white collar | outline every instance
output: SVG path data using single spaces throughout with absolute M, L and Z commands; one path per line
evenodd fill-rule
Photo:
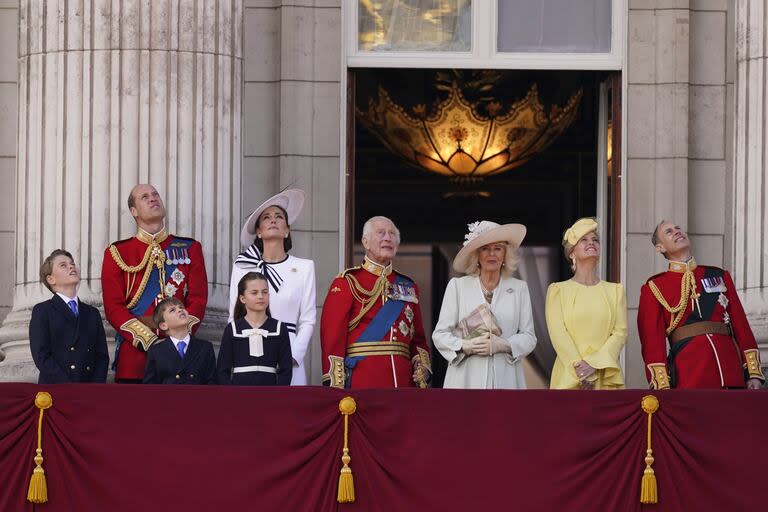
M 190 340 L 190 334 L 188 334 L 182 339 L 177 339 L 172 336 L 169 335 L 169 339 L 171 340 L 174 345 L 174 346 L 178 351 L 178 346 L 179 342 L 185 342 L 186 346 L 186 348 L 189 348 Z
M 56 292 L 56 296 L 57 295 L 68 305 L 70 301 L 74 300 L 79 306 L 79 300 L 77 296 L 73 297 L 68 297 L 60 292 Z

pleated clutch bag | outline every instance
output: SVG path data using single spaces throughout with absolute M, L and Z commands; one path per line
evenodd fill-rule
M 464 339 L 468 339 L 490 333 L 500 336 L 501 332 L 495 317 L 488 304 L 482 303 L 456 325 L 452 332 L 456 336 Z

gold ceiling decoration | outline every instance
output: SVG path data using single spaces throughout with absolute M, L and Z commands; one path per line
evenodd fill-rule
M 534 83 L 525 97 L 511 105 L 507 112 L 502 114 L 502 105 L 497 100 L 486 103 L 487 116 L 480 114 L 464 96 L 458 83 L 454 81 L 445 99 L 435 104 L 432 114 L 428 113 L 425 105 L 416 105 L 410 113 L 393 101 L 385 90 L 380 86 L 378 100 L 370 98 L 368 112 L 356 109 L 359 121 L 378 138 L 389 150 L 405 159 L 410 164 L 429 171 L 453 178 L 460 182 L 472 182 L 519 167 L 550 145 L 575 119 L 583 91 L 580 89 L 571 96 L 563 108 L 553 104 L 548 115 L 539 99 L 537 87 Z

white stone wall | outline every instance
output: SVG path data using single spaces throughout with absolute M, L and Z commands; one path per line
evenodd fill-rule
M 308 194 L 302 215 L 291 224 L 294 256 L 314 259 L 316 265 L 318 322 L 306 360 L 309 383 L 319 384 L 321 374 L 319 336 L 320 309 L 331 279 L 339 272 L 339 148 L 342 123 L 340 118 L 341 40 L 341 0 L 245 0 L 244 5 L 244 122 L 241 220 L 271 195 L 288 186 L 303 188 Z
M 768 99 L 766 91 L 766 82 L 768 74 L 768 7 L 764 0 L 737 0 L 735 11 L 735 33 L 731 38 L 735 47 L 736 58 L 735 73 L 732 68 L 729 73 L 729 94 L 728 109 L 734 112 L 733 148 L 732 187 L 730 191 L 733 202 L 732 212 L 733 224 L 732 241 L 728 254 L 732 255 L 735 272 L 734 280 L 744 303 L 744 307 L 761 348 L 761 354 L 764 367 L 768 366 L 768 261 L 765 242 L 768 217 L 766 206 L 768 202 L 768 182 L 766 178 L 766 163 L 768 159 L 768 146 L 766 142 L 766 120 L 768 116 Z
M 52 249 L 63 247 L 71 251 L 81 270 L 80 298 L 97 306 L 101 303 L 101 264 L 105 248 L 112 241 L 133 236 L 137 228 L 126 207 L 127 192 L 138 182 L 153 183 L 164 198 L 168 213 L 166 224 L 172 233 L 194 237 L 202 243 L 206 262 L 209 290 L 208 309 L 201 333 L 217 340 L 225 324 L 231 262 L 238 247 L 242 104 L 242 3 L 186 0 L 167 2 L 91 0 L 79 2 L 24 0 L 19 3 L 18 44 L 19 106 L 18 153 L 15 224 L 16 230 L 15 273 L 13 306 L 0 329 L 0 347 L 5 357 L 0 364 L 0 380 L 35 379 L 27 337 L 31 306 L 51 296 L 38 282 L 38 265 Z
M 640 287 L 648 277 L 665 269 L 665 260 L 655 253 L 649 240 L 657 222 L 663 218 L 673 219 L 688 230 L 696 258 L 701 263 L 721 266 L 731 264 L 726 247 L 734 230 L 730 199 L 732 150 L 731 137 L 733 123 L 732 102 L 734 56 L 733 43 L 733 4 L 728 0 L 630 0 L 628 25 L 627 154 L 627 286 L 630 332 L 627 348 L 627 382 L 630 387 L 645 387 L 646 383 L 636 324 Z
M 16 179 L 16 142 L 17 112 L 17 89 L 18 73 L 17 56 L 18 0 L 1 0 L 0 5 L 0 183 L 4 183 L 0 190 L 0 269 L 12 269 L 15 263 L 15 256 L 14 252 L 16 227 L 15 215 L 16 199 L 15 191 Z M 0 323 L 5 318 L 13 303 L 13 294 L 14 276 L 12 271 L 0 272 Z

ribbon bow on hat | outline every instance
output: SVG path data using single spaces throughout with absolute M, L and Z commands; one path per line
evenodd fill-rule
M 260 357 L 264 355 L 263 338 L 269 336 L 269 331 L 262 329 L 244 329 L 241 334 L 249 337 L 249 354 L 254 357 Z
M 583 236 L 598 229 L 598 224 L 595 218 L 590 217 L 588 218 L 582 218 L 578 220 L 569 228 L 565 232 L 563 236 L 563 246 L 567 245 L 575 246 Z

